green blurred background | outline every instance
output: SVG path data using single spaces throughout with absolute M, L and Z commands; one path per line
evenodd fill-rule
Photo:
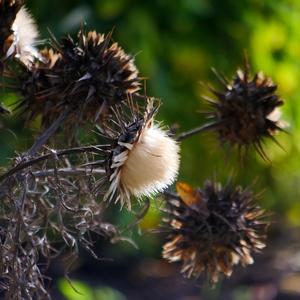
M 204 124 L 207 120 L 196 111 L 207 109 L 202 95 L 212 96 L 199 82 L 209 83 L 218 88 L 222 87 L 211 70 L 212 66 L 232 80 L 238 67 L 243 68 L 243 57 L 245 49 L 249 57 L 251 78 L 260 70 L 271 77 L 274 83 L 278 83 L 278 93 L 287 101 L 282 108 L 282 118 L 291 125 L 286 129 L 290 134 L 280 133 L 276 138 L 283 147 L 285 151 L 270 141 L 266 141 L 264 148 L 272 163 L 267 163 L 254 153 L 250 153 L 247 164 L 240 168 L 237 151 L 232 151 L 226 162 L 223 151 L 216 148 L 218 142 L 216 135 L 200 134 L 182 142 L 180 174 L 178 180 L 188 183 L 193 186 L 203 186 L 204 181 L 216 174 L 217 181 L 225 184 L 231 172 L 236 184 L 246 187 L 255 182 L 253 188 L 254 194 L 263 191 L 259 204 L 269 212 L 274 212 L 271 218 L 275 223 L 270 226 L 268 247 L 263 252 L 262 261 L 273 258 L 266 270 L 258 269 L 262 273 L 280 268 L 274 263 L 281 258 L 298 256 L 294 261 L 285 264 L 284 272 L 290 276 L 298 276 L 300 267 L 299 231 L 300 221 L 300 178 L 299 157 L 300 145 L 298 137 L 300 132 L 300 120 L 298 120 L 300 91 L 299 83 L 300 73 L 300 0 L 275 1 L 243 0 L 179 0 L 175 1 L 159 0 L 44 0 L 40 1 L 30 0 L 25 2 L 38 24 L 41 39 L 48 41 L 50 36 L 48 27 L 57 39 L 68 34 L 76 38 L 82 17 L 86 30 L 96 30 L 101 33 L 107 33 L 114 28 L 113 38 L 127 53 L 136 54 L 136 64 L 142 77 L 147 77 L 147 94 L 161 99 L 163 104 L 156 119 L 169 126 L 179 124 L 178 132 L 183 132 Z M 249 282 L 243 283 L 233 278 L 234 284 L 228 280 L 213 291 L 201 287 L 195 290 L 193 285 L 177 278 L 184 293 L 177 298 L 166 292 L 163 299 L 280 299 L 280 293 L 285 289 L 289 291 L 289 297 L 300 297 L 300 291 L 296 289 L 297 284 L 288 290 L 285 281 L 278 293 L 266 292 L 270 297 L 252 297 L 253 289 Z M 114 263 L 105 263 L 107 268 L 113 264 L 122 265 L 133 261 L 138 265 L 150 260 L 160 261 L 161 238 L 152 234 L 139 235 L 136 229 L 132 236 L 139 247 L 138 251 L 128 244 L 120 243 L 113 245 L 107 244 L 99 246 L 105 255 L 114 258 Z M 16 118 L 2 120 L 5 126 L 12 129 L 18 140 L 8 131 L 1 129 L 1 162 L 4 167 L 7 163 L 7 158 L 13 157 L 15 152 L 24 152 L 31 145 L 35 128 L 22 129 L 22 122 Z M 155 227 L 161 216 L 157 207 L 153 206 L 140 226 L 142 232 Z M 272 277 L 268 280 L 262 280 L 263 284 L 280 286 L 286 277 L 279 275 L 280 279 Z M 85 257 L 74 272 L 80 277 L 87 269 L 81 266 L 88 264 Z M 117 212 L 113 218 L 126 224 L 127 212 Z M 16 96 L 2 96 L 2 103 L 9 104 L 16 100 Z M 226 285 L 235 286 L 225 298 Z M 126 299 L 140 299 L 139 296 L 129 296 L 123 291 Z M 107 296 L 92 296 L 96 299 L 115 299 Z M 241 271 L 244 276 L 248 272 L 248 268 Z M 186 295 L 193 290 L 191 298 Z M 149 299 L 161 299 L 157 296 Z M 68 299 L 78 299 L 72 296 Z M 93 267 L 93 261 L 89 267 Z M 179 273 L 178 269 L 173 271 Z

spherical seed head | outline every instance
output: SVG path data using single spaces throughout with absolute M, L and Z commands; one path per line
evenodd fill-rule
M 26 89 L 22 89 L 23 97 L 20 101 L 19 108 L 22 108 L 24 113 L 30 113 L 30 120 L 40 114 L 42 115 L 42 123 L 44 127 L 48 127 L 58 118 L 62 111 L 68 109 L 70 112 L 65 124 L 69 126 L 75 123 L 91 121 L 96 122 L 106 109 L 126 102 L 128 95 L 134 96 L 139 88 L 139 84 L 138 71 L 134 64 L 134 57 L 128 55 L 115 43 L 110 46 L 111 33 L 106 36 L 98 34 L 94 31 L 86 34 L 81 30 L 78 35 L 78 41 L 76 44 L 71 37 L 63 38 L 60 44 L 53 36 L 52 46 L 56 49 L 57 53 L 43 51 L 42 55 L 43 59 L 30 69 L 28 75 L 20 81 L 25 84 Z M 26 93 L 32 87 L 39 90 L 34 93 Z M 35 87 L 42 80 L 42 84 Z
M 67 73 L 73 80 L 77 80 L 72 87 L 73 89 L 86 90 L 86 96 L 92 97 L 96 95 L 108 104 L 111 105 L 118 103 L 127 99 L 128 94 L 132 93 L 139 90 L 139 84 L 138 71 L 134 63 L 134 57 L 126 54 L 115 42 L 109 47 L 112 32 L 105 36 L 92 31 L 86 35 L 82 29 L 78 35 L 78 43 L 76 44 L 71 37 L 63 38 L 61 45 L 54 40 L 53 45 L 64 58 L 68 62 L 63 71 L 66 72 L 68 66 L 73 64 L 73 70 Z M 74 79 L 74 69 L 80 69 L 79 73 Z M 96 90 L 91 92 L 90 88 L 91 83 Z M 88 92 L 92 93 L 90 96 Z
M 131 197 L 134 196 L 138 199 L 143 196 L 150 197 L 157 193 L 162 191 L 168 186 L 173 183 L 177 176 L 179 167 L 179 145 L 171 138 L 167 134 L 164 130 L 154 123 L 154 115 L 158 109 L 153 107 L 153 99 L 149 99 L 147 108 L 143 118 L 135 121 L 124 127 L 123 131 L 115 140 L 115 145 L 107 162 L 107 168 L 110 179 L 110 187 L 105 195 L 105 199 L 112 199 L 115 193 L 117 193 L 116 201 L 120 200 L 122 206 L 126 202 L 129 210 L 131 206 Z
M 216 102 L 208 98 L 207 99 L 209 103 L 215 110 L 209 113 L 210 117 L 213 117 L 217 120 L 208 127 L 219 133 L 220 146 L 225 143 L 229 143 L 231 147 L 238 145 L 240 153 L 243 148 L 247 151 L 250 147 L 254 147 L 263 158 L 267 160 L 267 156 L 264 151 L 261 144 L 264 137 L 270 138 L 276 142 L 273 136 L 277 131 L 282 131 L 285 124 L 279 120 L 280 115 L 279 108 L 284 102 L 276 92 L 277 87 L 268 76 L 263 77 L 262 72 L 257 73 L 252 81 L 249 80 L 249 67 L 247 58 L 245 55 L 245 71 L 238 70 L 237 75 L 231 84 L 225 81 L 218 76 L 220 80 L 226 88 L 225 92 L 220 92 L 208 87 L 209 90 L 218 98 L 219 102 Z
M 262 222 L 264 212 L 260 207 L 250 204 L 255 198 L 249 188 L 243 191 L 239 186 L 232 192 L 229 184 L 223 188 L 210 181 L 206 181 L 204 190 L 195 190 L 187 185 L 182 183 L 177 183 L 177 188 L 179 196 L 177 200 L 173 200 L 167 199 L 168 208 L 167 210 L 168 218 L 164 221 L 168 222 L 170 233 L 169 237 L 170 241 L 163 246 L 163 257 L 171 262 L 182 262 L 181 272 L 188 278 L 193 277 L 199 277 L 203 271 L 206 275 L 206 279 L 212 284 L 217 282 L 219 274 L 231 275 L 233 269 L 233 265 L 239 263 L 245 265 L 253 263 L 251 255 L 251 251 L 258 251 L 266 245 L 262 241 L 265 237 L 265 233 L 268 226 L 268 222 Z M 187 190 L 194 201 L 187 200 Z
M 140 197 L 144 195 L 149 197 L 161 191 L 171 184 L 177 176 L 179 165 L 179 145 L 172 139 L 156 124 L 146 124 L 142 129 L 138 138 L 129 152 L 126 162 L 123 166 L 121 174 L 121 184 L 129 189 L 131 193 L 137 197 Z

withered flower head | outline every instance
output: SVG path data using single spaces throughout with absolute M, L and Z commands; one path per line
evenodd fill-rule
M 91 121 L 96 121 L 106 108 L 125 101 L 130 93 L 132 98 L 139 87 L 138 71 L 133 62 L 135 57 L 126 54 L 116 43 L 110 45 L 111 32 L 106 36 L 98 34 L 94 31 L 88 33 L 87 35 L 81 30 L 78 35 L 78 41 L 76 44 L 71 37 L 63 38 L 61 44 L 53 37 L 52 45 L 57 52 L 55 54 L 53 50 L 42 50 L 40 54 L 42 59 L 31 69 L 21 75 L 19 81 L 22 85 L 22 90 L 23 98 L 20 100 L 18 109 L 22 108 L 22 113 L 28 113 L 29 117 L 29 121 L 33 119 L 38 115 L 42 115 L 42 124 L 46 127 L 52 124 L 60 115 L 65 110 L 69 110 L 69 117 L 65 123 L 69 125 L 82 122 Z
M 122 207 L 125 201 L 129 210 L 131 207 L 131 199 L 133 195 L 138 199 L 143 196 L 152 197 L 155 193 L 163 191 L 168 186 L 173 183 L 177 176 L 179 167 L 179 146 L 159 125 L 154 123 L 154 117 L 157 111 L 158 107 L 153 107 L 153 99 L 148 99 L 148 104 L 143 117 L 135 116 L 131 117 L 130 122 L 126 122 L 124 114 L 118 114 L 118 118 L 120 123 L 121 133 L 116 134 L 112 134 L 111 142 L 111 146 L 106 150 L 107 156 L 105 163 L 106 170 L 110 185 L 104 197 L 104 200 L 108 199 L 111 201 L 115 196 L 115 201 L 120 200 Z
M 208 113 L 209 117 L 213 117 L 217 120 L 207 127 L 219 133 L 220 146 L 228 142 L 231 147 L 238 145 L 239 154 L 243 148 L 247 151 L 252 145 L 264 159 L 268 159 L 262 147 L 261 143 L 264 137 L 270 138 L 277 143 L 273 135 L 277 132 L 283 130 L 285 123 L 279 120 L 280 116 L 279 106 L 283 105 L 284 102 L 276 92 L 277 87 L 268 76 L 263 77 L 262 72 L 257 73 L 252 81 L 249 80 L 249 68 L 247 56 L 245 54 L 245 67 L 244 72 L 238 69 L 236 78 L 230 83 L 225 81 L 217 74 L 219 79 L 226 89 L 223 93 L 210 87 L 207 88 L 218 98 L 219 103 L 209 98 L 205 98 L 215 110 Z
M 243 190 L 239 186 L 232 192 L 229 182 L 224 188 L 210 181 L 206 181 L 203 192 L 199 189 L 195 190 L 187 184 L 177 182 L 178 199 L 167 199 L 168 208 L 167 210 L 168 218 L 164 220 L 168 223 L 170 232 L 169 239 L 171 240 L 163 246 L 163 257 L 170 262 L 182 262 L 181 272 L 188 278 L 197 277 L 204 272 L 208 281 L 212 284 L 217 282 L 220 273 L 230 276 L 233 270 L 233 265 L 240 263 L 243 265 L 252 264 L 253 260 L 251 256 L 251 251 L 257 252 L 266 245 L 260 240 L 265 238 L 265 233 L 269 223 L 260 221 L 265 217 L 261 215 L 265 211 L 251 202 L 256 198 L 249 189 Z
M 0 60 L 4 61 L 9 58 L 12 58 L 18 60 L 26 66 L 30 66 L 38 57 L 38 52 L 35 47 L 37 42 L 38 32 L 37 28 L 33 19 L 28 12 L 26 8 L 22 5 L 22 1 L 16 0 L 2 0 L 0 3 L 0 30 L 1 34 L 0 41 Z

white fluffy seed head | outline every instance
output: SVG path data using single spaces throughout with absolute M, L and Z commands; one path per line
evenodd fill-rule
M 132 195 L 138 199 L 144 196 L 150 197 L 159 192 L 161 192 L 176 180 L 178 174 L 180 157 L 179 155 L 180 149 L 179 144 L 174 140 L 160 127 L 154 123 L 154 117 L 157 111 L 158 107 L 153 107 L 154 98 L 149 98 L 143 119 L 139 119 L 129 123 L 123 131 L 117 138 L 117 145 L 111 152 L 112 155 L 107 162 L 110 169 L 109 176 L 110 185 L 103 199 L 111 201 L 115 196 L 115 202 L 120 201 L 122 206 L 126 203 L 129 210 L 131 209 L 131 201 Z
M 14 51 L 16 57 L 26 65 L 27 65 L 33 62 L 35 58 L 38 58 L 38 52 L 35 47 L 37 42 L 38 32 L 36 25 L 33 19 L 24 6 L 23 6 L 17 14 L 14 22 L 12 26 L 12 30 L 14 31 L 13 38 L 13 43 L 8 51 L 7 56 L 11 55 Z
M 179 164 L 179 145 L 172 139 L 161 129 L 156 125 L 152 125 L 144 127 L 138 139 L 134 144 L 132 149 L 128 154 L 127 160 L 122 167 L 120 175 L 120 183 L 124 189 L 129 190 L 131 194 L 139 198 L 144 195 L 149 197 L 156 193 L 161 191 L 174 182 L 178 174 Z

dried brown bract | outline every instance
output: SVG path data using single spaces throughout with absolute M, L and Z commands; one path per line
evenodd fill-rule
M 171 240 L 163 246 L 163 257 L 170 262 L 182 262 L 181 272 L 188 278 L 194 277 L 198 278 L 203 271 L 208 281 L 212 284 L 217 283 L 219 274 L 223 274 L 230 276 L 233 270 L 233 265 L 240 262 L 243 265 L 252 264 L 254 259 L 250 256 L 252 251 L 257 252 L 265 246 L 263 241 L 269 222 L 265 222 L 263 214 L 264 210 L 252 203 L 256 198 L 249 189 L 243 190 L 238 186 L 233 192 L 229 183 L 223 188 L 215 183 L 210 181 L 206 181 L 203 192 L 199 189 L 195 190 L 187 184 L 181 183 L 177 183 L 178 199 L 171 199 L 167 198 L 167 211 L 168 216 L 165 220 L 169 226 L 170 235 L 167 237 Z

